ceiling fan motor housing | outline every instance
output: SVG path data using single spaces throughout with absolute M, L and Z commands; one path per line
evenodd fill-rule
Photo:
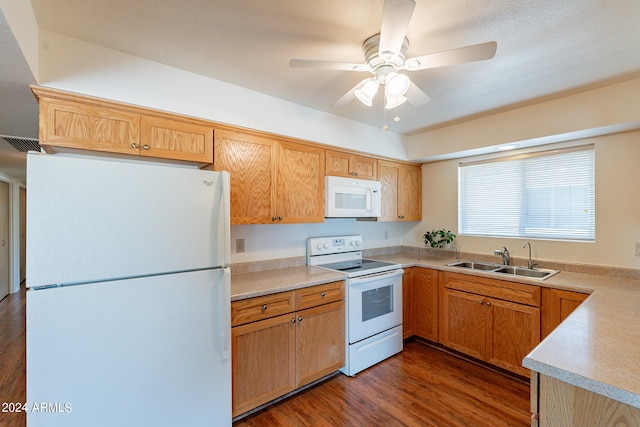
M 405 37 L 403 41 L 402 46 L 399 52 L 384 52 L 381 58 L 379 51 L 380 34 L 377 34 L 364 41 L 362 48 L 365 58 L 366 63 L 370 66 L 373 73 L 374 74 L 378 75 L 378 70 L 382 67 L 390 67 L 389 71 L 384 72 L 385 76 L 388 72 L 395 71 L 404 64 L 405 56 L 409 43 L 408 39 Z

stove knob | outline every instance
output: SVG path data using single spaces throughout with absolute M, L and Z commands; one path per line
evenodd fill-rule
M 324 249 L 328 249 L 329 248 L 329 244 L 328 243 L 324 243 L 323 247 Z
M 355 246 L 356 242 L 354 241 L 350 241 L 350 245 L 353 246 Z
M 360 244 L 360 241 L 356 241 L 355 244 L 356 246 L 360 246 L 361 242 Z
M 322 250 L 323 246 L 323 245 L 322 243 L 318 243 L 317 245 L 317 249 L 320 250 Z

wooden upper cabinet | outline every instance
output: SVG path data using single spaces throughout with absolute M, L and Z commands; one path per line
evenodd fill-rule
M 226 170 L 230 173 L 231 189 L 231 224 L 301 223 L 324 222 L 324 149 L 309 145 L 283 142 L 249 133 L 215 130 L 214 171 Z
M 381 217 L 378 218 L 379 221 L 416 221 L 421 220 L 421 169 L 419 165 L 411 165 L 383 160 L 378 160 L 378 178 L 381 182 L 382 202 Z
M 213 163 L 213 127 L 205 125 L 182 120 L 142 115 L 141 122 L 140 154 L 144 156 L 176 159 L 204 163 Z
M 326 162 L 326 175 L 373 180 L 377 180 L 377 159 L 342 151 L 325 150 Z
M 324 222 L 324 177 L 325 157 L 323 148 L 308 145 L 286 142 L 279 142 L 277 157 L 277 221 L 284 223 L 301 223 Z
M 33 92 L 38 96 L 40 107 L 40 144 L 46 148 L 70 148 L 178 160 L 209 164 L 213 163 L 213 126 L 207 122 L 121 103 L 43 88 L 33 87 Z
M 277 142 L 272 139 L 236 132 L 216 130 L 214 148 L 214 171 L 228 171 L 230 175 L 230 210 L 231 224 L 257 224 L 272 223 L 276 215 L 275 200 L 275 162 Z
M 110 152 L 135 155 L 139 153 L 140 133 L 140 115 L 119 111 L 115 109 L 58 99 L 40 97 L 39 102 L 40 106 L 39 117 L 40 128 L 39 133 L 40 144 L 45 147 L 49 146 Z

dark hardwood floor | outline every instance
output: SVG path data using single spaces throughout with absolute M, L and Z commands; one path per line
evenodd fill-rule
M 273 426 L 447 426 L 492 426 L 528 426 L 530 422 L 529 403 L 529 385 L 523 381 L 464 360 L 418 341 L 409 341 L 403 352 L 351 378 L 339 374 L 322 383 L 234 423 L 234 427 Z M 25 290 L 0 300 L 0 402 L 25 402 Z M 26 419 L 24 414 L 0 413 L 0 427 L 24 426 Z
M 525 381 L 505 375 L 470 362 L 419 341 L 407 341 L 403 352 L 351 378 L 341 374 L 311 388 L 234 423 L 234 427 L 275 426 L 457 426 L 485 426 L 489 427 L 530 425 L 529 399 L 529 385 Z
M 23 404 L 26 400 L 26 364 L 25 353 L 26 349 L 25 336 L 25 305 L 26 301 L 24 287 L 20 292 L 9 295 L 0 301 L 0 405 L 11 402 Z M 26 417 L 24 413 L 11 413 L 3 412 L 0 406 L 0 427 L 24 426 L 26 422 Z

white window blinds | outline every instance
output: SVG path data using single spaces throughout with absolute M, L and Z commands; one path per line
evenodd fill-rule
M 593 241 L 595 237 L 595 166 L 593 145 L 543 152 L 486 161 L 459 164 L 458 218 L 460 235 L 496 236 Z

